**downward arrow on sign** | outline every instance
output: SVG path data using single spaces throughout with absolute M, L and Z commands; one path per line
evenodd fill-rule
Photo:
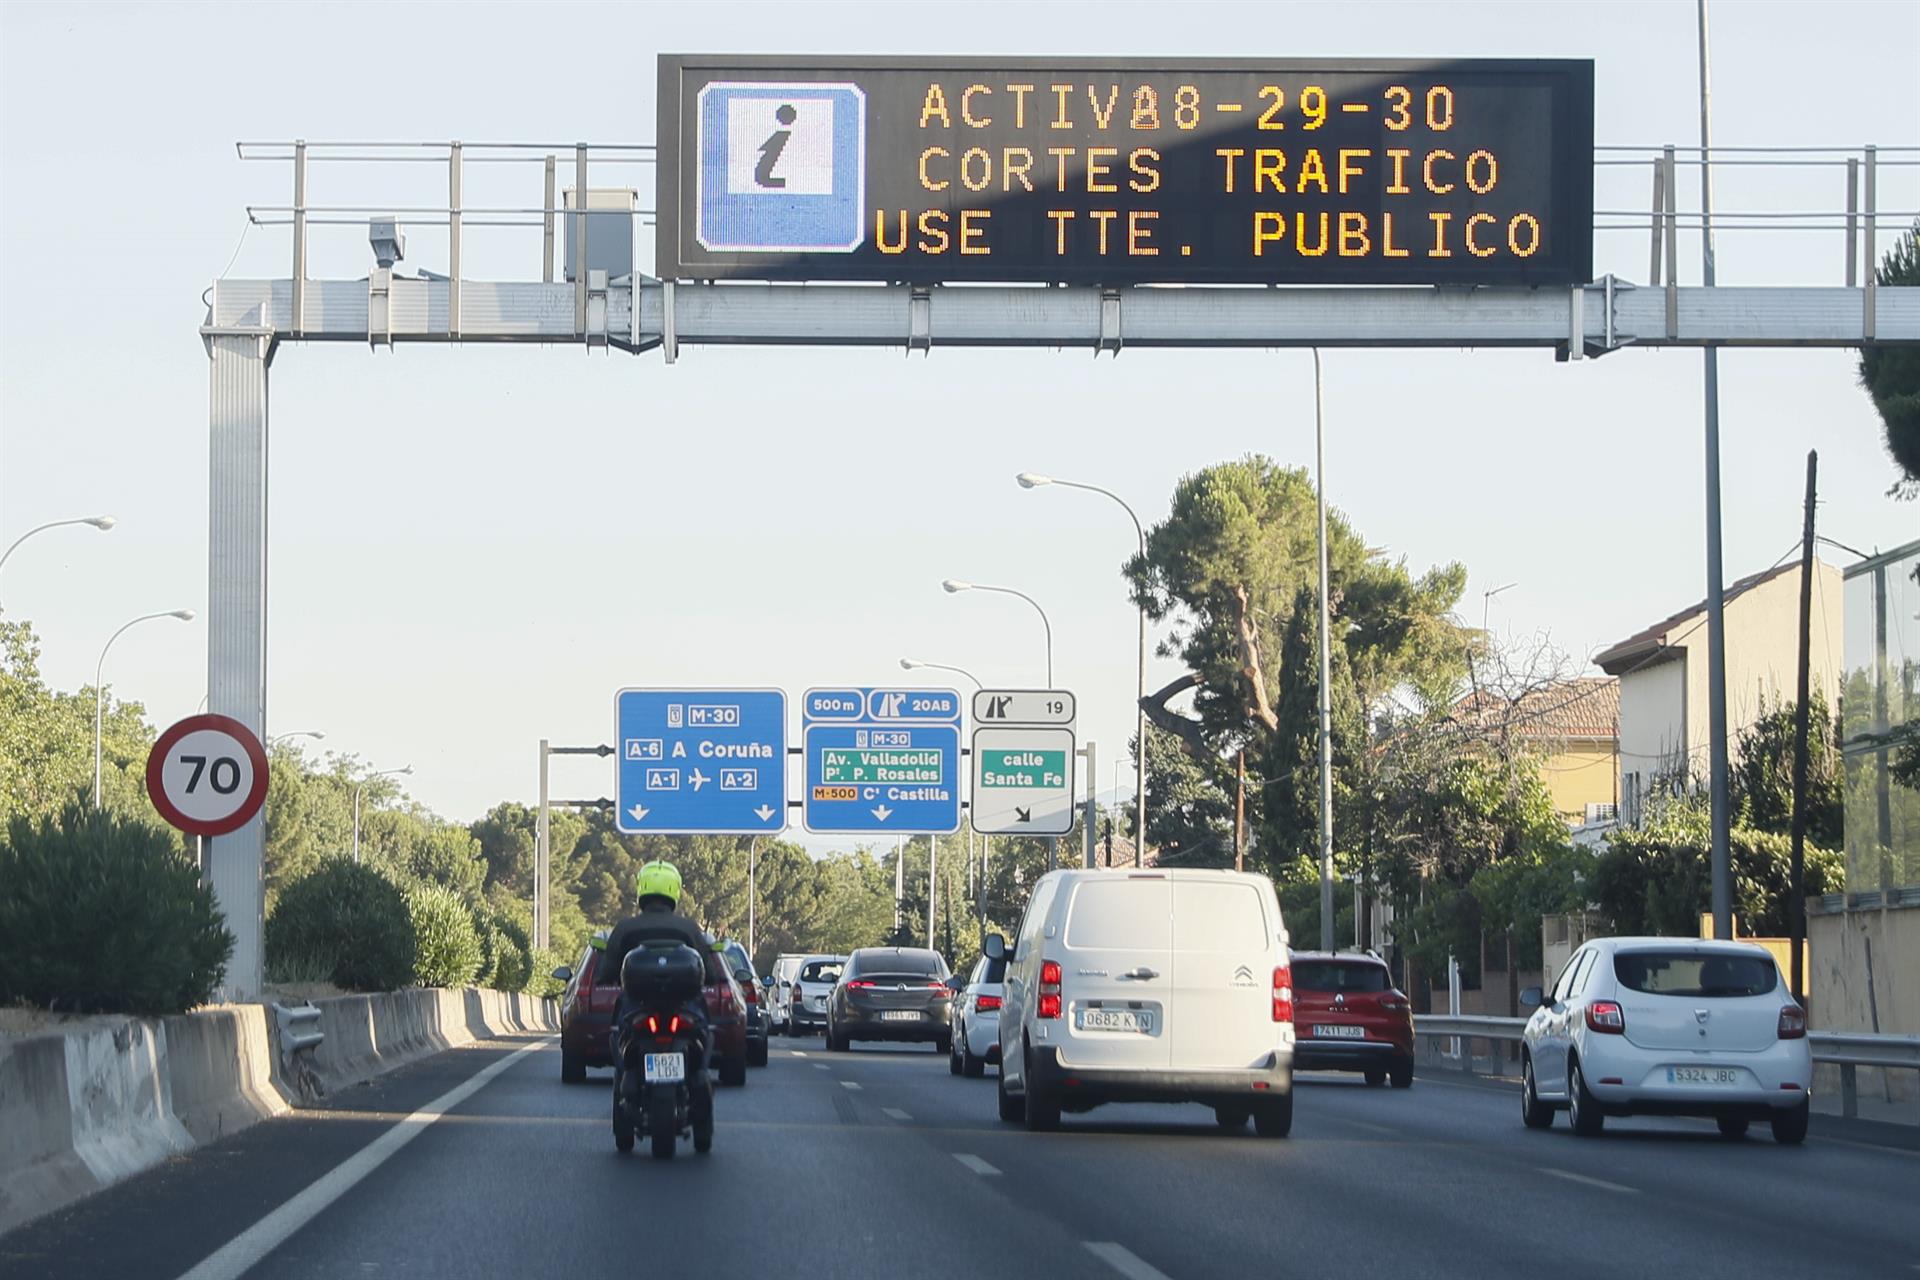
M 637 803 L 633 806 L 631 806 L 628 812 L 632 819 L 636 822 L 642 821 L 650 811 Z
M 777 811 L 769 805 L 764 803 L 753 812 L 763 821 L 767 821 L 771 819 Z
M 874 817 L 879 821 L 883 823 L 895 812 L 883 804 L 878 806 L 871 810 Z

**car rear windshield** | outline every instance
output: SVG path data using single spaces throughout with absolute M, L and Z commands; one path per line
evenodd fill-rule
M 1389 989 L 1388 974 L 1384 966 L 1367 963 L 1315 960 L 1295 960 L 1291 968 L 1293 987 L 1298 991 L 1341 993 L 1383 993 Z
M 853 960 L 851 972 L 864 976 L 872 976 L 878 974 L 908 976 L 943 976 L 943 967 L 937 955 L 931 952 L 890 952 L 856 956 Z
M 843 967 L 842 961 L 816 961 L 802 966 L 798 980 L 803 982 L 820 983 L 836 983 L 841 975 Z
M 1615 975 L 1622 985 L 1636 992 L 1694 998 L 1763 996 L 1775 990 L 1778 980 L 1778 969 L 1770 957 L 1674 951 L 1633 951 L 1617 953 L 1614 960 Z

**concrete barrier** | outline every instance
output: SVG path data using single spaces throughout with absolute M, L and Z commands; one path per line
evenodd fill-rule
M 210 1142 L 311 1099 L 311 1084 L 332 1093 L 451 1047 L 505 1034 L 540 1033 L 558 1030 L 554 1002 L 492 991 L 413 989 L 318 1000 L 323 1041 L 302 1053 L 304 1068 L 290 1082 L 280 1065 L 274 1020 L 265 1005 L 220 1006 L 170 1018 L 94 1020 L 83 1027 L 0 1039 L 0 1234 L 202 1143 Z

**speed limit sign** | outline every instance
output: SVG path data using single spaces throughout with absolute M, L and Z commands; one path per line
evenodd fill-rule
M 216 837 L 237 830 L 262 809 L 268 786 L 268 760 L 259 740 L 242 722 L 223 715 L 201 714 L 179 721 L 163 732 L 149 755 L 146 772 L 148 794 L 156 809 L 170 824 L 188 834 Z

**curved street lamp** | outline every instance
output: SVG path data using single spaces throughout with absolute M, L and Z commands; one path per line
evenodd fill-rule
M 111 514 L 89 517 L 65 519 L 48 522 L 29 529 L 9 544 L 4 553 L 0 553 L 0 568 L 4 565 L 16 549 L 29 538 L 46 530 L 59 527 L 86 524 L 102 531 L 111 530 L 117 522 Z
M 1025 593 L 1013 588 L 976 583 L 950 578 L 942 582 L 942 588 L 950 594 L 973 590 L 1012 595 L 1024 600 L 1038 612 L 1045 628 L 1046 649 L 1047 689 L 1053 688 L 1053 650 L 1050 620 L 1038 602 Z
M 966 669 L 956 666 L 903 657 L 898 661 L 904 670 L 932 669 L 958 673 L 976 685 L 976 689 L 983 689 L 984 685 L 979 679 Z
M 371 781 L 383 777 L 409 775 L 413 772 L 413 766 L 409 765 L 398 769 L 375 772 L 368 775 L 355 785 L 353 804 L 353 830 L 352 853 L 355 864 L 360 863 L 361 800 L 362 792 Z
M 1136 699 L 1137 746 L 1136 750 L 1135 861 L 1138 866 L 1146 838 L 1147 823 L 1146 800 L 1146 739 L 1148 724 L 1144 707 L 1147 664 L 1148 621 L 1144 603 L 1138 609 L 1137 688 Z M 1078 489 L 1102 495 L 1114 501 L 1126 512 L 1135 527 L 1141 561 L 1145 564 L 1147 548 L 1142 522 L 1129 503 L 1111 491 L 1099 486 L 1055 478 L 1031 472 L 1021 472 L 1015 478 L 1018 484 L 1028 490 L 1049 486 Z
M 282 742 L 295 738 L 308 738 L 316 740 L 324 740 L 326 733 L 319 731 L 292 731 L 272 736 L 268 740 L 267 745 L 270 749 Z
M 99 809 L 102 803 L 102 747 L 104 703 L 103 670 L 107 655 L 114 643 L 125 631 L 142 622 L 171 617 L 188 623 L 197 616 L 191 608 L 151 613 L 134 618 L 115 631 L 103 647 L 96 668 L 96 716 L 94 746 L 94 774 L 93 797 L 94 808 Z

